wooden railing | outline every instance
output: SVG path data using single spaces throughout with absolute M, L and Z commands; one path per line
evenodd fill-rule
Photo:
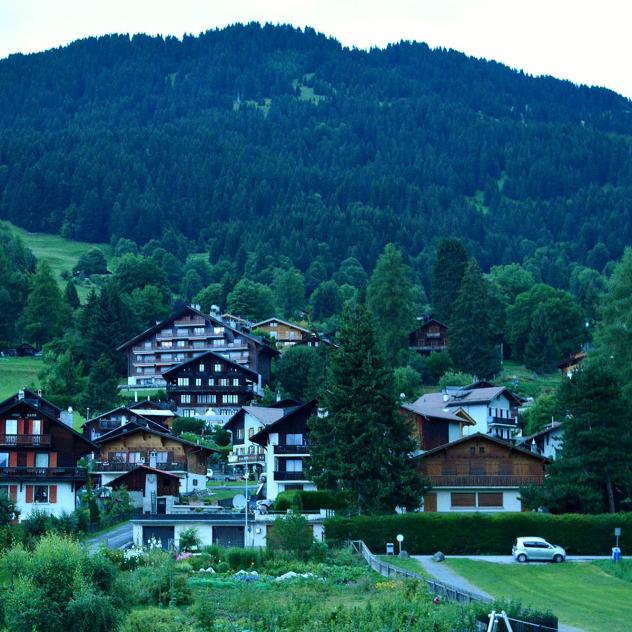
M 51 436 L 47 434 L 38 434 L 34 435 L 20 434 L 0 434 L 0 445 L 5 446 L 50 446 L 51 440 Z
M 149 461 L 147 458 L 144 462 L 132 463 L 112 461 L 103 462 L 95 461 L 94 464 L 94 472 L 124 472 L 132 470 L 141 465 L 149 466 Z M 157 463 L 155 467 L 156 469 L 166 471 L 187 471 L 187 465 L 186 461 L 172 461 L 174 462 L 161 463 Z
M 394 578 L 407 578 L 425 582 L 430 592 L 446 600 L 453 601 L 460 603 L 470 603 L 474 602 L 491 603 L 491 600 L 481 595 L 476 595 L 447 584 L 435 580 L 414 572 L 406 570 L 383 561 L 373 554 L 362 540 L 350 541 L 354 551 L 362 556 L 373 570 L 385 577 Z
M 290 445 L 285 444 L 281 445 L 274 445 L 274 454 L 309 454 L 309 445 Z
M 518 487 L 531 484 L 540 485 L 543 483 L 543 476 L 525 475 L 470 475 L 427 475 L 433 487 Z
M 304 481 L 309 480 L 308 477 L 307 472 L 281 471 L 274 471 L 274 480 L 279 481 Z
M 66 467 L 8 467 L 4 468 L 0 468 L 0 479 L 26 479 L 30 478 L 45 479 L 62 479 L 85 480 L 87 476 L 86 470 L 82 468 Z

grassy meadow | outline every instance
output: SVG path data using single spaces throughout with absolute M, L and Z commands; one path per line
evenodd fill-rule
M 449 559 L 445 562 L 453 570 L 498 599 L 519 600 L 523 605 L 553 612 L 562 623 L 576 627 L 586 632 L 601 631 L 606 626 L 609 632 L 626 632 L 631 629 L 632 613 L 632 589 L 631 574 L 627 572 L 627 581 L 623 577 L 617 577 L 611 563 L 577 563 L 525 565 L 480 562 L 467 559 Z
M 14 394 L 22 388 L 27 387 L 37 389 L 39 385 L 38 373 L 43 369 L 42 357 L 20 357 L 10 358 L 0 358 L 0 401 Z

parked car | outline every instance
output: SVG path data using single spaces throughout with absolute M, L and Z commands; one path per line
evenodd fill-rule
M 542 538 L 538 537 L 518 537 L 512 548 L 512 555 L 518 562 L 523 563 L 530 561 L 552 561 L 558 563 L 565 561 L 566 557 L 566 553 L 565 549 L 557 545 L 552 545 Z

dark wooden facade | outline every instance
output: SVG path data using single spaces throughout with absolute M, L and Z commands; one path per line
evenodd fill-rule
M 228 360 L 221 355 L 213 352 L 206 352 L 194 358 L 165 371 L 163 375 L 167 384 L 167 396 L 173 402 L 178 414 L 182 416 L 203 415 L 208 408 L 227 409 L 227 417 L 233 416 L 241 406 L 250 402 L 259 388 L 259 376 L 255 371 Z
M 212 351 L 221 355 L 260 374 L 263 385 L 270 381 L 271 358 L 279 353 L 266 340 L 230 326 L 218 316 L 207 315 L 190 306 L 185 306 L 169 318 L 159 323 L 117 348 L 128 353 L 128 384 L 164 386 L 163 372 L 185 361 L 195 357 L 207 351 Z
M 446 445 L 436 448 L 417 457 L 418 471 L 420 475 L 429 479 L 434 487 L 518 487 L 529 484 L 542 484 L 544 479 L 546 459 L 540 456 L 490 436 L 477 433 Z
M 157 478 L 157 496 L 178 496 L 180 481 L 179 476 L 145 466 L 139 466 L 132 470 L 123 474 L 106 485 L 114 489 L 118 489 L 124 486 L 129 491 L 135 491 L 144 493 L 146 488 L 146 478 L 148 474 L 155 474 Z
M 167 427 L 150 420 L 137 413 L 129 408 L 122 406 L 95 417 L 85 422 L 82 428 L 84 436 L 93 441 L 97 439 L 101 436 L 124 425 L 129 422 L 134 422 L 140 425 L 147 425 L 157 430 L 164 432 L 168 431 Z
M 431 353 L 445 351 L 448 349 L 448 327 L 431 316 L 418 318 L 418 326 L 409 336 L 409 347 L 414 350 L 423 355 L 430 355 Z

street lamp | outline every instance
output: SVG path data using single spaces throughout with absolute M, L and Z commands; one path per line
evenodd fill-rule
M 404 537 L 402 534 L 398 534 L 396 537 L 397 542 L 398 540 L 399 546 L 399 555 L 401 558 L 402 548 L 402 542 L 404 541 Z

